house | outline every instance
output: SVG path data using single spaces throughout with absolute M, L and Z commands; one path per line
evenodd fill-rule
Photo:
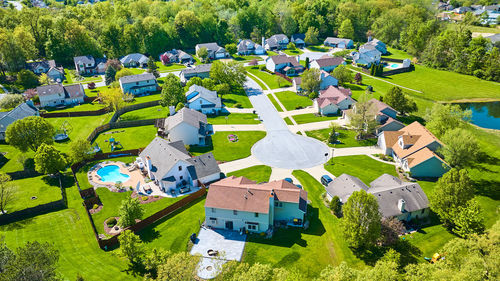
M 165 65 L 173 63 L 182 63 L 180 64 L 188 63 L 192 63 L 195 61 L 193 57 L 189 54 L 181 50 L 171 49 L 173 50 L 168 51 L 164 53 L 159 56 L 160 61 Z
M 439 177 L 449 170 L 449 165 L 435 152 L 444 145 L 429 131 L 422 125 L 416 121 L 397 131 L 383 131 L 378 137 L 378 146 L 383 150 L 385 155 L 391 155 L 399 166 L 405 171 L 410 172 L 412 177 Z
M 354 45 L 353 40 L 344 38 L 327 37 L 324 41 L 323 45 L 335 48 L 345 49 L 349 49 L 354 48 Z
M 237 46 L 237 51 L 238 55 L 265 55 L 266 51 L 263 46 L 260 45 L 253 42 L 252 40 L 248 39 L 243 39 L 245 40 L 240 40 Z
M 363 190 L 372 195 L 377 199 L 381 215 L 386 218 L 390 218 L 394 217 L 401 221 L 409 221 L 414 219 L 416 220 L 429 216 L 429 201 L 426 195 L 418 183 L 412 182 L 404 182 L 398 178 L 388 174 L 384 174 L 372 181 L 369 187 L 358 178 L 347 174 L 343 174 L 329 183 L 326 188 L 326 196 L 330 201 L 333 196 L 338 196 L 342 204 L 345 204 L 350 196 L 356 191 Z
M 260 233 L 270 230 L 276 224 L 292 226 L 303 226 L 305 220 L 307 209 L 307 192 L 291 183 L 285 180 L 274 181 L 266 183 L 259 184 L 244 177 L 237 177 L 231 176 L 211 184 L 205 202 L 205 223 L 208 227 L 231 230 L 248 230 L 249 232 Z
M 187 145 L 198 145 L 203 146 L 209 144 L 209 138 L 213 133 L 213 129 L 211 124 L 208 124 L 206 115 L 193 109 L 183 108 L 180 111 L 164 119 L 160 119 L 156 125 L 158 128 L 158 133 L 160 136 L 164 136 L 173 142 L 180 141 Z
M 361 66 L 369 68 L 373 64 L 378 65 L 380 62 L 382 53 L 376 49 L 370 50 L 369 51 L 365 49 L 364 52 L 352 52 L 351 54 L 353 61 L 353 65 Z
M 295 76 L 302 72 L 303 72 L 304 68 L 297 60 L 295 57 L 289 57 L 286 55 L 278 55 L 274 56 L 271 56 L 265 59 L 266 67 L 269 71 L 284 74 L 288 76 Z
M 369 103 L 373 104 L 375 118 L 378 124 L 379 124 L 376 130 L 377 135 L 384 131 L 397 131 L 406 126 L 397 119 L 397 111 L 388 105 L 376 99 L 372 98 Z M 349 114 L 351 110 L 356 112 L 356 105 L 354 105 L 352 109 L 343 111 L 343 118 L 349 123 Z
M 208 115 L 213 114 L 218 114 L 222 109 L 222 105 L 221 98 L 217 96 L 217 91 L 211 91 L 201 86 L 195 84 L 190 86 L 189 90 L 185 93 L 187 102 L 186 107 L 193 109 Z
M 314 68 L 329 72 L 333 71 L 337 66 L 341 65 L 345 65 L 346 63 L 343 58 L 344 57 L 335 57 L 325 56 L 318 59 L 314 60 L 310 63 L 310 68 Z
M 123 93 L 129 93 L 135 95 L 135 96 L 140 95 L 149 94 L 158 90 L 157 82 L 155 76 L 151 73 L 142 73 L 144 74 L 131 75 L 122 77 L 118 80 Z
M 81 75 L 85 75 L 104 74 L 106 69 L 106 65 L 107 59 L 105 58 L 96 59 L 95 60 L 93 56 L 87 55 L 89 56 L 82 56 L 74 57 L 74 62 L 76 71 Z
M 0 141 L 5 141 L 5 133 L 9 125 L 18 120 L 31 116 L 39 116 L 38 109 L 34 105 L 32 101 L 28 101 L 20 104 L 13 109 L 9 111 L 0 112 Z
M 189 68 L 181 70 L 180 74 L 180 78 L 181 82 L 185 83 L 190 79 L 193 77 L 199 77 L 203 79 L 205 78 L 209 78 L 210 74 L 211 66 L 211 64 L 201 64 L 203 65 L 198 65 L 193 68 Z
M 138 53 L 132 53 L 134 54 L 129 54 L 121 58 L 120 61 L 123 66 L 129 68 L 146 68 L 149 60 L 149 58 L 142 54 Z
M 459 8 L 452 9 L 453 13 L 460 14 L 464 14 L 468 12 L 472 12 L 472 9 L 469 7 L 457 7 Z
M 220 169 L 211 152 L 199 156 L 191 157 L 185 147 L 183 141 L 170 142 L 157 136 L 139 155 L 136 162 L 153 182 L 164 192 L 171 194 L 180 194 L 192 188 L 199 187 L 199 183 L 206 184 L 220 179 Z
M 368 40 L 368 42 L 364 44 L 359 48 L 359 52 L 362 53 L 371 51 L 376 49 L 377 50 L 382 54 L 384 55 L 388 53 L 387 49 L 386 44 L 381 41 L 377 39 L 371 39 L 371 36 Z
M 45 74 L 54 81 L 58 82 L 62 82 L 65 78 L 64 71 L 63 67 L 57 67 L 55 61 L 53 60 L 46 60 L 42 61 L 39 61 L 26 63 L 26 69 L 27 69 L 38 75 Z
M 320 115 L 335 115 L 339 114 L 339 111 L 350 109 L 354 105 L 355 101 L 351 97 L 352 93 L 351 93 L 350 89 L 338 88 L 333 86 L 329 86 L 326 90 L 322 91 L 318 98 L 315 99 L 313 105 Z
M 321 72 L 320 70 L 320 90 L 326 90 L 328 87 L 333 86 L 337 87 L 338 85 L 338 80 L 327 72 L 322 70 Z M 301 83 L 301 77 L 294 77 L 292 82 L 296 92 L 302 92 Z
M 289 42 L 289 40 L 287 36 L 283 34 L 276 34 L 265 40 L 264 48 L 267 50 L 279 50 L 286 49 Z
M 40 100 L 40 107 L 46 107 L 48 106 L 53 107 L 63 105 L 72 105 L 84 103 L 85 93 L 84 89 L 82 84 L 78 84 L 68 85 L 64 86 L 60 84 L 49 85 L 41 86 L 37 87 L 36 90 Z
M 294 43 L 297 48 L 303 48 L 306 46 L 305 39 L 305 34 L 303 33 L 299 33 L 297 34 L 293 34 L 290 39 L 290 42 Z
M 211 59 L 218 59 L 227 58 L 230 56 L 228 52 L 222 47 L 221 47 L 216 43 L 206 43 L 202 44 L 197 44 L 195 47 L 196 52 L 198 53 L 199 49 L 204 48 L 206 48 L 208 52 L 208 58 Z

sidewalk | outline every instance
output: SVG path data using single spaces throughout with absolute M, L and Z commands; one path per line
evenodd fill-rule
M 258 160 L 258 159 L 251 155 L 249 157 L 219 164 L 220 171 L 226 174 L 235 171 L 239 170 L 258 165 L 262 165 L 263 163 Z
M 309 107 L 301 109 L 288 111 L 280 112 L 279 113 L 282 118 L 289 117 L 289 116 L 305 114 L 312 113 L 317 113 L 317 110 L 312 106 Z
M 338 118 L 340 119 L 324 121 L 308 123 L 304 124 L 294 125 L 288 125 L 289 129 L 293 132 L 304 131 L 309 131 L 325 129 L 329 128 L 331 123 L 335 123 L 340 126 L 344 126 L 347 124 L 346 123 L 345 119 L 342 119 Z

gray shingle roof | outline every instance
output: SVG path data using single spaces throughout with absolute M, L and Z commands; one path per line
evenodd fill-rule
M 350 196 L 354 191 L 368 190 L 368 186 L 363 183 L 359 178 L 346 174 L 342 174 L 341 176 L 337 177 L 331 182 L 330 182 L 326 188 L 327 193 L 332 197 L 337 196 L 340 198 L 342 203 L 345 203 Z
M 220 173 L 221 172 L 219 167 L 212 153 L 210 152 L 205 154 L 194 157 L 187 160 L 189 163 L 193 164 L 194 168 L 195 168 L 196 178 L 199 179 L 216 173 Z
M 398 186 L 403 184 L 403 181 L 398 178 L 388 174 L 384 174 L 382 175 L 370 183 L 370 187 L 373 188 L 378 187 L 382 187 L 386 186 L 389 187 L 394 186 Z
M 212 64 L 201 64 L 203 65 L 199 65 L 194 68 L 183 69 L 181 72 L 181 73 L 188 74 L 199 73 L 203 73 L 210 72 Z
M 156 137 L 139 155 L 144 163 L 147 163 L 147 157 L 149 157 L 153 166 L 152 172 L 158 180 L 159 180 L 168 173 L 177 162 L 181 160 L 185 161 L 190 158 L 190 157 L 182 141 L 172 142 L 171 143 L 164 139 Z
M 392 186 L 372 187 L 367 191 L 372 194 L 377 198 L 379 205 L 379 209 L 383 217 L 393 217 L 404 213 L 398 208 L 398 202 L 402 198 L 405 202 L 404 212 L 412 212 L 427 208 L 430 205 L 427 197 L 418 183 L 412 183 L 406 182 L 398 186 Z
M 344 42 L 346 45 L 351 39 L 342 38 L 328 37 L 325 39 L 325 43 L 326 42 L 330 44 L 338 44 L 342 42 Z
M 47 96 L 55 94 L 64 94 L 64 89 L 62 85 L 60 84 L 54 84 L 52 85 L 46 85 L 37 87 L 37 92 L 38 96 Z
M 196 46 L 197 48 L 201 48 L 205 47 L 208 50 L 214 52 L 216 52 L 221 49 L 225 49 L 221 47 L 216 43 L 214 42 L 210 42 L 212 43 L 207 43 L 197 44 Z
M 294 34 L 291 36 L 291 40 L 292 42 L 298 39 L 302 39 L 300 40 L 305 41 L 305 34 L 303 33 L 296 33 L 298 34 Z
M 49 69 L 52 67 L 56 67 L 55 61 L 53 60 L 46 60 L 42 61 L 32 62 L 26 63 L 26 67 L 30 70 L 34 70 L 40 66 L 45 67 L 43 68 Z
M 120 61 L 123 64 L 127 64 L 133 62 L 138 62 L 142 64 L 145 63 L 146 63 L 150 60 L 145 55 L 138 53 L 132 53 L 134 54 L 129 54 L 121 58 Z
M 0 132 L 5 132 L 8 126 L 15 121 L 18 120 L 22 119 L 26 117 L 33 116 L 37 115 L 38 110 L 35 108 L 31 106 L 26 103 L 22 103 L 10 111 L 5 113 L 0 116 Z
M 74 61 L 77 65 L 78 64 L 82 63 L 86 65 L 90 64 L 93 65 L 95 64 L 95 58 L 94 60 L 93 56 L 88 55 L 86 56 L 80 56 L 74 57 Z
M 217 92 L 215 91 L 211 91 L 201 86 L 194 84 L 192 84 L 186 93 L 185 95 L 187 96 L 192 93 L 194 92 L 198 92 L 198 95 L 187 101 L 190 102 L 195 98 L 200 97 L 214 104 L 217 108 L 221 107 L 221 98 L 217 96 Z
M 131 75 L 122 77 L 118 80 L 122 83 L 131 83 L 143 81 L 152 80 L 156 80 L 155 76 L 151 73 L 142 73 L 144 74 Z
M 64 86 L 64 89 L 67 94 L 70 98 L 79 98 L 84 96 L 85 94 L 83 87 L 82 88 L 81 84 L 72 84 L 74 85 L 70 85 Z
M 180 111 L 173 115 L 166 118 L 165 123 L 165 129 L 169 130 L 181 123 L 187 123 L 198 129 L 200 128 L 200 123 L 207 124 L 207 119 L 206 115 L 202 113 L 195 110 L 184 107 Z

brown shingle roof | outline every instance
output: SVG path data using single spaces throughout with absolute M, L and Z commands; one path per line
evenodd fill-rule
M 416 121 L 411 124 L 399 130 L 398 132 L 402 132 L 403 137 L 403 141 L 405 141 L 405 145 L 408 144 L 412 144 L 409 148 L 405 149 L 401 148 L 397 142 L 392 147 L 395 152 L 399 158 L 404 158 L 431 144 L 431 143 L 436 142 L 442 145 L 442 143 L 429 131 L 422 125 Z
M 319 66 L 319 67 L 336 66 L 340 65 L 344 63 L 344 59 L 341 57 L 329 57 L 323 58 L 322 56 L 322 58 L 315 60 Z
M 295 57 L 289 57 L 286 55 L 275 55 L 277 56 L 272 56 L 270 57 L 275 64 L 278 65 L 276 64 L 290 63 L 292 66 L 297 67 L 301 67 L 301 66 Z
M 446 163 L 443 159 L 442 159 L 436 154 L 429 149 L 429 148 L 426 147 L 414 153 L 407 158 L 408 164 L 409 167 L 413 167 L 431 158 L 435 157 L 441 161 L 441 162 Z
M 398 131 L 384 131 L 384 135 L 386 147 L 391 147 L 391 148 L 395 145 L 397 141 L 399 136 L 403 134 L 402 132 Z

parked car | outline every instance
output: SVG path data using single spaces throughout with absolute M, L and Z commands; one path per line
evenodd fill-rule
M 303 189 L 302 185 L 297 184 L 296 186 L 301 189 Z
M 284 180 L 290 183 L 293 183 L 293 180 L 290 178 L 285 178 Z
M 321 183 L 325 186 L 326 186 L 332 181 L 331 177 L 330 177 L 327 175 L 323 175 L 321 178 Z

